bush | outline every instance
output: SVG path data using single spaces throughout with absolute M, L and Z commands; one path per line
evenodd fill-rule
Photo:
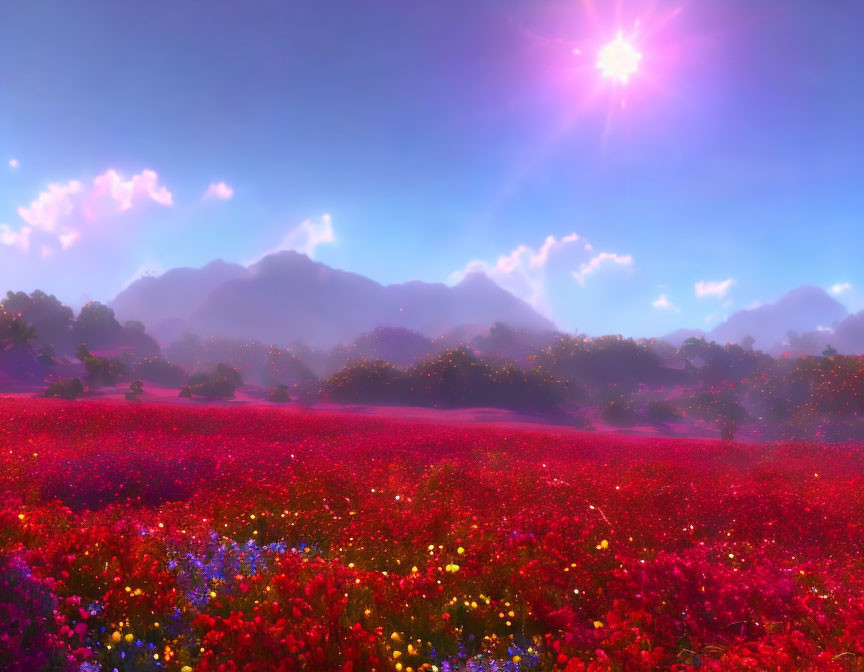
M 101 385 L 111 386 L 116 384 L 121 378 L 127 374 L 127 367 L 125 362 L 119 358 L 112 358 L 100 357 L 93 355 L 83 344 L 78 347 L 76 352 L 76 356 L 85 366 L 87 373 L 88 382 L 91 387 Z
M 176 387 L 181 385 L 187 380 L 187 373 L 183 368 L 159 356 L 142 359 L 136 364 L 133 370 L 133 374 L 138 378 L 150 381 L 154 383 L 171 387 Z
M 268 400 L 272 402 L 283 403 L 289 402 L 291 399 L 286 385 L 278 385 L 271 389 L 268 395 Z
M 649 421 L 654 424 L 661 424 L 669 422 L 673 422 L 680 419 L 680 415 L 675 407 L 671 403 L 664 401 L 650 401 L 647 407 L 647 416 Z
M 131 401 L 137 401 L 139 395 L 143 394 L 143 382 L 139 380 L 135 380 L 130 383 L 130 389 L 125 394 L 125 399 Z
M 212 372 L 199 372 L 190 377 L 188 386 L 182 390 L 180 396 L 198 396 L 210 398 L 230 398 L 234 396 L 236 389 L 242 385 L 242 378 L 237 370 L 226 364 L 220 362 Z
M 84 388 L 79 378 L 75 378 L 58 380 L 50 384 L 45 392 L 45 396 L 51 398 L 61 398 L 69 400 L 75 399 L 84 393 Z
M 341 369 L 324 383 L 324 389 L 332 400 L 341 403 L 404 403 L 407 386 L 407 378 L 404 371 L 384 360 L 364 360 Z
M 604 421 L 609 424 L 615 426 L 631 426 L 635 424 L 637 416 L 626 397 L 620 397 L 611 401 L 602 409 L 601 414 Z

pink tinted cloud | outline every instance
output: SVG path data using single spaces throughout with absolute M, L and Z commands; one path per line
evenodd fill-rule
M 151 170 L 144 170 L 128 179 L 124 179 L 115 170 L 109 170 L 95 177 L 91 187 L 87 188 L 82 182 L 74 180 L 64 183 L 53 183 L 27 206 L 18 207 L 18 214 L 25 224 L 14 230 L 7 225 L 0 226 L 0 244 L 19 248 L 24 251 L 29 250 L 31 233 L 38 232 L 42 240 L 43 258 L 46 249 L 51 250 L 58 245 L 60 249 L 67 250 L 79 240 L 88 220 L 92 222 L 127 211 L 140 204 L 154 202 L 164 207 L 173 206 L 173 196 L 165 186 L 160 184 L 157 173 Z
M 83 189 L 82 183 L 74 180 L 64 184 L 50 184 L 46 191 L 42 192 L 36 200 L 32 201 L 28 208 L 23 206 L 18 208 L 18 214 L 25 222 L 34 228 L 47 232 L 52 232 L 56 231 L 61 220 L 69 216 L 76 208 L 76 197 L 82 193 Z
M 25 226 L 15 231 L 5 224 L 0 224 L 0 244 L 15 247 L 23 251 L 29 250 L 30 244 L 30 235 L 33 229 L 29 226 Z
M 234 194 L 234 188 L 223 181 L 216 183 L 214 182 L 210 184 L 203 197 L 206 200 L 230 200 Z
M 110 212 L 111 205 L 118 211 L 123 211 L 131 209 L 134 203 L 149 200 L 163 206 L 169 207 L 173 205 L 173 196 L 164 185 L 159 185 L 158 174 L 154 171 L 145 169 L 141 173 L 132 176 L 129 180 L 124 180 L 115 170 L 109 170 L 94 179 L 93 188 L 84 203 L 84 211 L 86 216 L 92 220 L 104 214 L 101 209 L 107 200 Z

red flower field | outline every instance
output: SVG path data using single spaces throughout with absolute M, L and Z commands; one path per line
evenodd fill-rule
M 198 409 L 180 406 L 43 400 L 3 400 L 0 411 L 0 669 L 13 671 L 264 670 L 562 670 L 569 672 L 676 670 L 864 670 L 864 452 L 859 446 L 759 445 L 409 423 L 371 418 L 255 407 Z

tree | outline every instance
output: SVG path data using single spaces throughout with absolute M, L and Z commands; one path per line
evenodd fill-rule
M 132 401 L 137 401 L 139 396 L 143 393 L 143 382 L 139 380 L 135 380 L 130 383 L 130 389 L 125 394 L 125 399 Z
M 159 384 L 174 387 L 182 385 L 187 379 L 187 372 L 181 367 L 159 356 L 154 357 L 148 357 L 140 360 L 133 366 L 133 375 L 139 378 Z
M 280 384 L 271 389 L 268 395 L 268 400 L 272 402 L 281 403 L 285 403 L 291 401 L 287 386 Z
M 637 415 L 633 408 L 629 399 L 624 396 L 612 400 L 602 409 L 601 416 L 606 423 L 615 426 L 631 426 L 635 424 L 637 419 Z
M 828 344 L 822 353 L 823 356 L 829 358 L 836 356 L 838 353 L 837 349 L 830 344 Z
M 27 324 L 20 315 L 8 312 L 0 308 L 0 351 L 10 350 L 16 348 L 27 348 L 35 338 L 35 330 Z
M 407 378 L 403 370 L 384 360 L 375 360 L 363 360 L 347 366 L 335 374 L 324 383 L 324 389 L 331 400 L 342 403 L 406 403 Z
M 380 327 L 358 337 L 350 348 L 350 357 L 354 359 L 382 359 L 397 365 L 407 366 L 430 354 L 432 349 L 432 341 L 418 332 L 403 328 L 393 327 Z
M 84 388 L 79 378 L 73 378 L 69 379 L 62 379 L 52 382 L 48 387 L 44 396 L 51 398 L 61 398 L 71 400 L 76 398 L 84 393 Z
M 73 345 L 72 329 L 75 315 L 71 309 L 60 302 L 55 296 L 37 290 L 28 295 L 24 292 L 7 292 L 6 297 L 0 303 L 0 309 L 18 315 L 34 329 L 36 340 L 43 345 L 50 344 L 63 353 L 71 352 Z
M 87 343 L 89 347 L 99 348 L 115 344 L 121 334 L 122 329 L 116 318 L 112 309 L 98 302 L 91 302 L 83 306 L 74 324 L 75 335 L 79 342 Z
M 224 363 L 218 363 L 213 371 L 207 372 L 198 372 L 190 377 L 188 385 L 181 391 L 180 396 L 201 396 L 211 398 L 228 398 L 233 397 L 236 391 L 243 383 L 240 373 L 233 367 Z
M 674 421 L 680 418 L 675 406 L 666 401 L 650 401 L 647 407 L 647 417 L 652 424 L 659 425 Z
M 76 356 L 85 366 L 87 373 L 88 382 L 91 387 L 95 386 L 104 385 L 111 386 L 116 384 L 121 377 L 125 375 L 127 371 L 127 367 L 124 361 L 119 358 L 115 358 L 99 357 L 92 354 L 88 349 L 86 345 L 82 344 L 78 348 L 76 352 Z
M 140 333 L 142 334 L 145 333 L 145 326 L 142 322 L 135 320 L 131 320 L 124 322 L 124 328 L 127 330 Z

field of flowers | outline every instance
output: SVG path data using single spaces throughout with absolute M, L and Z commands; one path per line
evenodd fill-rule
M 856 446 L 755 445 L 397 422 L 374 418 L 253 407 L 219 408 L 45 400 L 0 401 L 0 658 L 1 670 L 149 671 L 382 670 L 559 670 L 569 672 L 676 670 L 864 670 L 864 451 Z

